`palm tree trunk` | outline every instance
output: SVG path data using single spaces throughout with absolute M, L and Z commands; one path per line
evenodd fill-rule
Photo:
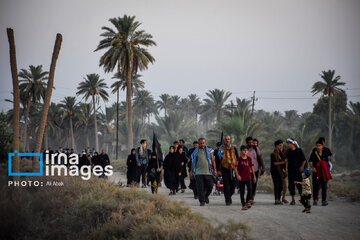
M 128 150 L 131 151 L 129 150 L 133 148 L 133 123 L 133 115 L 131 98 L 132 94 L 132 83 L 131 74 L 131 70 L 129 69 L 127 74 L 128 74 L 127 90 L 127 94 L 126 98 L 127 102 L 127 107 L 128 133 Z
M 10 63 L 12 76 L 13 88 L 13 95 L 14 99 L 13 104 L 14 120 L 13 143 L 13 148 L 14 152 L 19 150 L 19 146 L 20 144 L 19 139 L 20 117 L 20 95 L 18 75 L 16 57 L 16 49 L 15 44 L 14 33 L 12 29 L 11 28 L 7 28 L 7 33 L 9 44 Z M 20 168 L 20 160 L 17 154 L 16 153 L 13 159 L 13 172 L 19 172 Z M 15 177 L 14 179 L 19 179 L 19 177 Z
M 119 87 L 117 90 L 117 98 L 116 113 L 116 159 L 118 159 L 118 132 L 119 116 Z
M 72 116 L 69 116 L 70 129 L 71 133 L 71 143 L 72 143 L 71 145 L 74 150 L 76 150 L 76 145 L 74 135 L 72 120 Z
M 28 138 L 27 133 L 27 129 L 28 123 L 29 113 L 31 105 L 31 101 L 30 98 L 27 102 L 27 107 L 25 115 L 24 134 L 23 132 L 23 145 L 25 149 L 25 153 L 26 152 L 29 150 L 28 147 L 27 142 Z
M 96 151 L 97 151 L 101 150 L 99 149 L 98 134 L 97 120 L 96 115 L 96 110 L 95 95 L 92 95 L 93 104 L 94 110 L 94 116 L 95 132 L 95 137 L 96 147 Z
M 328 104 L 329 108 L 329 124 L 328 122 L 329 127 L 328 131 L 329 139 L 329 147 L 332 151 L 332 121 L 331 114 L 332 110 L 331 99 L 331 90 L 329 93 L 329 106 Z
M 45 150 L 47 150 L 49 145 L 48 142 L 48 127 L 46 124 L 45 131 Z
M 58 58 L 61 47 L 62 40 L 62 36 L 59 32 L 56 37 L 56 39 L 53 51 L 49 74 L 49 78 L 45 95 L 43 111 L 36 141 L 35 153 L 39 153 L 41 148 L 46 125 L 47 121 L 47 117 L 51 99 L 53 87 L 54 85 L 54 78 L 57 59 Z M 36 156 L 35 160 L 32 165 L 33 172 L 38 171 L 37 167 L 35 163 L 38 159 Z
M 90 147 L 90 144 L 88 131 L 88 127 L 86 126 L 85 130 L 86 136 L 86 141 L 87 147 Z

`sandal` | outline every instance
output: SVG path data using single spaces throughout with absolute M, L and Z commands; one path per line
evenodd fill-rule
M 247 210 L 249 209 L 245 206 L 243 206 L 241 210 Z

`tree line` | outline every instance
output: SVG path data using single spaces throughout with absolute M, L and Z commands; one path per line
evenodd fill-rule
M 76 96 L 69 96 L 56 103 L 50 101 L 53 85 L 49 82 L 54 80 L 55 67 L 53 63 L 49 72 L 44 71 L 41 65 L 37 66 L 30 65 L 28 69 L 21 69 L 18 73 L 16 68 L 12 68 L 13 82 L 15 77 L 19 76 L 18 85 L 19 93 L 14 90 L 14 100 L 8 100 L 20 106 L 5 113 L 1 113 L 1 129 L 4 135 L 3 155 L 5 147 L 15 140 L 7 139 L 6 134 L 16 135 L 10 130 L 19 128 L 20 144 L 16 148 L 26 151 L 40 151 L 39 147 L 70 147 L 80 152 L 81 148 L 95 146 L 97 150 L 104 148 L 114 157 L 127 155 L 130 148 L 138 144 L 139 139 L 149 139 L 153 132 L 157 133 L 165 151 L 173 140 L 183 138 L 188 144 L 202 135 L 206 136 L 210 145 L 214 146 L 220 139 L 221 132 L 231 135 L 235 145 L 242 145 L 248 135 L 258 138 L 265 156 L 270 155 L 274 139 L 292 137 L 298 140 L 305 153 L 309 152 L 319 136 L 328 137 L 328 141 L 340 165 L 356 164 L 355 157 L 359 152 L 354 139 L 360 137 L 359 123 L 360 103 L 348 102 L 346 92 L 341 88 L 346 84 L 340 81 L 340 76 L 335 76 L 335 70 L 322 71 L 320 80 L 312 85 L 312 93 L 321 95 L 311 112 L 300 114 L 295 110 L 288 110 L 283 113 L 260 110 L 251 112 L 251 100 L 237 98 L 233 101 L 229 101 L 232 93 L 221 89 L 208 90 L 204 99 L 192 93 L 185 98 L 176 95 L 162 94 L 156 100 L 146 88 L 139 71 L 147 70 L 149 63 L 154 63 L 155 59 L 148 51 L 147 47 L 156 45 L 151 35 L 139 29 L 140 24 L 134 17 L 126 16 L 110 19 L 113 28 L 103 27 L 102 39 L 94 51 L 107 50 L 100 58 L 99 65 L 106 72 L 115 72 L 113 76 L 114 82 L 110 85 L 96 73 L 87 74 L 78 85 Z M 107 102 L 110 94 L 117 94 L 117 101 L 109 107 L 100 107 L 100 101 Z M 126 101 L 119 101 L 119 90 L 126 90 Z M 40 142 L 36 136 L 43 136 L 42 146 L 37 146 Z

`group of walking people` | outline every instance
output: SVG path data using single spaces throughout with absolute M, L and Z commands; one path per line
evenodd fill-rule
M 298 192 L 301 196 L 301 201 L 306 208 L 305 212 L 310 212 L 311 207 L 310 202 L 311 197 L 313 197 L 313 205 L 318 205 L 320 186 L 322 190 L 322 206 L 327 206 L 327 183 L 332 177 L 330 172 L 331 168 L 331 160 L 332 154 L 329 148 L 325 147 L 325 139 L 321 136 L 316 143 L 316 147 L 312 151 L 309 160 L 309 166 L 307 166 L 307 162 L 304 154 L 298 143 L 293 139 L 289 138 L 286 141 L 288 147 L 285 151 L 282 139 L 275 141 L 274 145 L 275 147 L 273 153 L 271 153 L 271 173 L 274 185 L 275 204 L 280 205 L 284 203 L 289 203 L 286 199 L 286 193 L 288 187 L 292 199 L 290 203 L 291 205 L 295 205 L 295 188 L 297 188 Z M 311 190 L 310 181 L 309 179 L 312 174 L 312 192 Z
M 169 148 L 169 152 L 163 161 L 157 154 L 148 149 L 146 140 L 141 140 L 141 146 L 132 150 L 127 160 L 128 170 L 128 184 L 135 183 L 139 185 L 141 179 L 143 188 L 151 184 L 152 193 L 157 193 L 157 189 L 162 180 L 162 170 L 165 185 L 169 190 L 169 195 L 174 195 L 178 192 L 184 193 L 186 188 L 185 179 L 189 174 L 190 180 L 189 188 L 193 191 L 194 198 L 199 200 L 201 206 L 210 203 L 209 198 L 215 183 L 222 182 L 225 204 L 228 206 L 232 204 L 232 197 L 238 187 L 243 211 L 251 208 L 255 202 L 256 191 L 258 179 L 264 172 L 264 161 L 257 140 L 247 136 L 245 145 L 240 146 L 239 151 L 231 142 L 230 136 L 226 134 L 215 150 L 207 146 L 205 137 L 193 142 L 192 149 L 187 149 L 184 140 L 175 141 Z M 327 183 L 331 176 L 330 172 L 331 150 L 325 147 L 325 138 L 320 138 L 316 143 L 316 147 L 312 151 L 309 161 L 311 169 L 307 169 L 308 165 L 303 151 L 294 139 L 286 139 L 287 147 L 286 151 L 282 140 L 275 141 L 274 150 L 271 154 L 271 166 L 270 170 L 274 186 L 275 205 L 282 205 L 288 202 L 286 198 L 287 188 L 292 198 L 290 204 L 295 206 L 295 190 L 297 189 L 301 197 L 301 202 L 305 207 L 304 212 L 310 212 L 310 198 L 313 197 L 314 205 L 318 204 L 319 189 L 322 188 L 322 206 L 329 204 L 326 199 Z M 312 192 L 309 179 L 312 174 Z M 245 197 L 245 187 L 248 192 Z

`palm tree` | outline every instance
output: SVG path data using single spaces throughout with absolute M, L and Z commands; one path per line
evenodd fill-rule
M 224 111 L 224 107 L 225 103 L 231 95 L 231 93 L 224 90 L 215 89 L 213 90 L 208 90 L 210 91 L 205 94 L 209 97 L 205 99 L 204 98 L 205 104 L 204 104 L 206 111 L 210 111 L 214 114 L 216 114 L 216 119 L 218 123 Z
M 171 98 L 169 94 L 162 94 L 159 96 L 160 98 L 161 99 L 157 101 L 156 104 L 161 110 L 164 109 L 164 116 L 167 116 L 167 112 L 169 108 L 170 108 L 172 103 Z
M 13 95 L 14 99 L 13 104 L 14 124 L 13 139 L 13 150 L 15 151 L 19 151 L 19 144 L 20 146 L 19 139 L 20 117 L 20 98 L 19 83 L 17 71 L 16 52 L 15 41 L 13 29 L 9 28 L 7 28 L 7 33 L 9 45 L 10 59 L 10 64 L 12 76 L 13 90 Z M 13 168 L 14 172 L 19 172 L 20 168 L 20 163 L 19 158 L 16 154 L 13 159 L 14 159 Z M 17 176 L 16 179 L 18 179 Z
M 196 120 L 197 122 L 197 117 L 200 112 L 201 106 L 201 102 L 199 97 L 195 94 L 192 94 L 188 95 L 188 101 L 189 99 L 188 103 L 192 113 L 196 116 L 194 117 Z
M 56 39 L 53 51 L 49 74 L 49 81 L 48 79 L 47 87 L 44 100 L 44 107 L 39 128 L 37 137 L 36 141 L 35 152 L 40 152 L 44 135 L 46 125 L 47 121 L 47 117 L 51 99 L 53 87 L 54 85 L 54 78 L 56 66 L 57 58 L 58 58 L 61 47 L 62 40 L 62 36 L 59 32 L 56 37 Z M 36 171 L 37 168 L 35 164 L 35 161 L 33 161 L 33 171 Z
M 141 24 L 135 20 L 135 16 L 129 16 L 125 15 L 122 17 L 108 19 L 115 26 L 115 30 L 108 27 L 101 27 L 104 31 L 100 36 L 105 37 L 100 42 L 95 51 L 106 49 L 108 49 L 100 59 L 99 65 L 104 67 L 105 72 L 113 71 L 117 64 L 117 69 L 118 73 L 124 76 L 127 76 L 127 92 L 126 96 L 127 110 L 127 119 L 129 131 L 128 142 L 128 147 L 130 150 L 133 146 L 133 118 L 131 96 L 132 98 L 132 76 L 138 72 L 147 69 L 149 63 L 153 63 L 155 61 L 154 57 L 150 54 L 146 48 L 157 44 L 152 40 L 152 36 L 143 30 L 137 30 Z
M 40 99 L 45 97 L 45 93 L 46 85 L 45 81 L 47 81 L 48 77 L 48 72 L 43 72 L 42 65 L 36 66 L 30 65 L 29 70 L 23 69 L 19 72 L 20 84 L 19 86 L 21 95 L 23 95 L 26 100 L 25 122 L 24 129 L 23 144 L 26 151 L 28 151 L 27 140 L 27 129 L 29 116 L 29 112 L 32 104 L 38 102 Z
M 73 123 L 73 118 L 76 114 L 78 110 L 77 109 L 76 97 L 72 97 L 68 96 L 70 97 L 66 97 L 60 102 L 59 106 L 63 112 L 63 114 L 62 118 L 64 119 L 68 118 L 70 127 L 71 144 L 71 148 L 76 149 L 76 145 L 74 136 Z
M 117 72 L 119 73 L 115 73 L 113 78 L 119 79 L 120 80 L 114 82 L 111 86 L 113 95 L 116 91 L 117 96 L 116 109 L 116 159 L 118 159 L 118 135 L 119 115 L 119 90 L 121 87 L 121 90 L 125 90 L 127 86 L 127 76 L 121 74 L 121 72 Z M 137 74 L 133 74 L 132 79 L 132 94 L 135 90 L 136 93 L 139 89 L 143 89 L 145 84 L 144 83 L 144 82 L 140 80 L 141 75 Z
M 90 124 L 92 111 L 92 104 L 88 103 L 80 103 L 79 106 L 79 111 L 78 118 L 79 118 L 75 125 L 76 128 L 83 127 L 84 127 L 84 131 L 86 138 L 86 146 L 89 147 L 90 145 L 90 143 L 88 131 Z
M 109 96 L 105 89 L 107 86 L 104 79 L 100 79 L 100 75 L 94 73 L 92 74 L 88 74 L 84 80 L 85 81 L 80 82 L 78 88 L 77 86 L 78 92 L 75 94 L 79 95 L 83 95 L 83 99 L 84 97 L 86 102 L 90 96 L 92 99 L 94 113 L 95 135 L 96 149 L 99 150 L 98 134 L 98 130 L 96 116 L 96 103 L 99 103 L 100 97 L 103 101 L 107 102 Z
M 240 112 L 245 112 L 250 111 L 251 105 L 251 100 L 236 98 L 236 110 Z
M 157 111 L 155 107 L 154 100 L 149 91 L 145 90 L 139 90 L 134 98 L 134 110 L 138 112 L 140 116 L 141 121 L 144 125 L 145 121 L 146 115 Z
M 339 76 L 334 77 L 335 75 L 335 70 L 330 70 L 326 71 L 322 71 L 322 75 L 320 75 L 323 80 L 324 81 L 321 81 L 315 82 L 313 86 L 312 85 L 312 90 L 313 96 L 319 93 L 322 93 L 325 97 L 327 94 L 328 98 L 328 105 L 329 109 L 328 122 L 328 127 L 329 147 L 331 150 L 332 146 L 332 120 L 331 116 L 332 106 L 331 100 L 332 102 L 332 96 L 333 96 L 339 92 L 344 93 L 346 92 L 342 89 L 338 87 L 343 86 L 346 84 L 344 82 L 340 82 L 341 77 Z
M 195 122 L 191 119 L 186 118 L 184 113 L 179 111 L 169 111 L 167 116 L 161 117 L 155 116 L 159 128 L 155 131 L 161 133 L 162 139 L 166 139 L 166 141 L 171 142 L 177 139 L 184 138 L 187 140 L 191 140 L 196 138 L 197 134 L 194 130 L 198 128 L 195 127 Z

